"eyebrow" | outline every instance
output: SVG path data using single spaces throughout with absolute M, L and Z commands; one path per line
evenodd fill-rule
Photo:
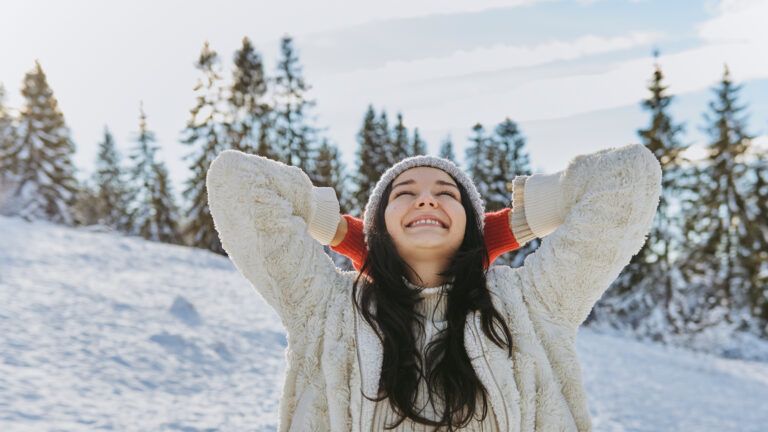
M 401 182 L 393 186 L 392 189 L 393 190 L 399 186 L 412 184 L 416 182 L 414 181 L 416 180 L 410 179 Z M 447 186 L 451 186 L 457 189 L 458 191 L 458 187 L 454 184 L 453 183 L 438 179 L 436 182 L 437 184 Z

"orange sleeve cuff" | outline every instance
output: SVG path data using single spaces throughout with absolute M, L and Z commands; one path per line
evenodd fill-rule
M 512 210 L 509 206 L 503 209 L 495 212 L 490 212 L 485 214 L 485 222 L 484 235 L 490 263 L 493 263 L 500 255 L 520 248 L 509 223 L 509 214 Z
M 342 216 L 346 219 L 348 227 L 347 232 L 341 243 L 336 246 L 330 246 L 331 250 L 343 255 L 351 260 L 355 270 L 359 271 L 367 255 L 367 248 L 365 244 L 363 233 L 363 221 L 350 215 L 346 214 Z

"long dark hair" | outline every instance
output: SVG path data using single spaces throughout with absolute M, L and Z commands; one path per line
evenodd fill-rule
M 379 401 L 387 398 L 399 420 L 386 428 L 395 428 L 408 418 L 418 423 L 434 426 L 448 426 L 448 431 L 468 425 L 476 411 L 477 394 L 481 393 L 483 420 L 488 413 L 487 394 L 473 368 L 464 346 L 464 329 L 467 316 L 471 311 L 481 311 L 482 331 L 498 346 L 507 349 L 512 357 L 512 338 L 504 319 L 494 308 L 486 284 L 486 268 L 489 259 L 479 218 L 466 190 L 461 183 L 457 182 L 466 216 L 466 231 L 460 247 L 446 270 L 439 274 L 454 280 L 447 295 L 446 326 L 426 348 L 423 363 L 412 329 L 418 326 L 423 333 L 424 327 L 414 306 L 421 300 L 418 292 L 405 284 L 403 279 L 409 266 L 398 254 L 393 241 L 386 228 L 384 215 L 392 187 L 391 181 L 384 190 L 375 215 L 375 221 L 368 239 L 368 254 L 353 285 L 352 296 L 356 309 L 376 332 L 383 345 L 383 361 L 378 395 L 364 395 L 368 400 Z M 437 421 L 421 416 L 414 407 L 420 377 L 426 380 L 429 401 L 442 400 L 443 410 Z M 361 285 L 360 304 L 356 301 L 358 285 Z M 373 302 L 375 313 L 371 314 L 368 309 Z

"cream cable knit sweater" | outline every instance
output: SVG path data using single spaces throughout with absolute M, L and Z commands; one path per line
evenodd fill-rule
M 661 167 L 653 154 L 642 145 L 634 144 L 574 157 L 561 175 L 517 177 L 512 185 L 526 190 L 521 206 L 534 236 L 553 228 L 550 219 L 563 221 L 542 240 L 541 246 L 526 258 L 522 267 L 492 266 L 488 271 L 488 287 L 495 306 L 506 319 L 513 337 L 514 349 L 511 358 L 481 333 L 478 314 L 469 314 L 465 331 L 465 347 L 476 372 L 487 391 L 501 431 L 586 431 L 592 429 L 575 348 L 577 329 L 599 297 L 644 243 L 657 207 L 661 189 Z M 311 181 L 300 169 L 238 151 L 225 151 L 211 164 L 207 179 L 209 205 L 222 244 L 237 268 L 279 315 L 288 333 L 285 378 L 279 408 L 278 431 L 371 431 L 376 406 L 361 395 L 375 395 L 381 370 L 382 347 L 374 331 L 352 306 L 351 289 L 356 273 L 338 271 L 319 243 L 309 235 L 307 223 L 317 208 Z M 544 196 L 558 196 L 554 203 Z

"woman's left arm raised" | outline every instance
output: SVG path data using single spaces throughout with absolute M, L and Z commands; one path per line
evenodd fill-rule
M 513 231 L 522 238 L 528 229 L 534 237 L 542 237 L 541 247 L 525 258 L 523 266 L 516 269 L 523 283 L 524 293 L 536 300 L 551 315 L 575 328 L 585 320 L 593 306 L 645 242 L 658 206 L 661 190 L 661 167 L 653 153 L 643 145 L 632 144 L 622 147 L 606 149 L 573 158 L 565 170 L 552 174 L 538 174 L 516 177 L 513 182 L 514 209 L 519 209 L 520 213 L 512 218 Z

